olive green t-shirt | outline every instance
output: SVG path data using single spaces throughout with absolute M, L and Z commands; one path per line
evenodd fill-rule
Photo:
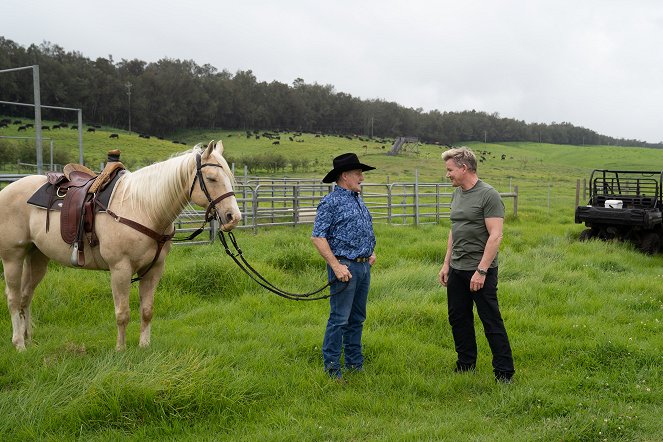
M 475 270 L 481 261 L 489 235 L 485 222 L 485 218 L 504 218 L 505 211 L 504 205 L 498 192 L 491 185 L 479 180 L 472 189 L 464 191 L 461 187 L 457 187 L 452 195 L 451 210 L 450 214 L 452 234 L 452 250 L 450 266 L 458 270 Z M 489 267 L 494 267 L 498 265 L 497 255 Z

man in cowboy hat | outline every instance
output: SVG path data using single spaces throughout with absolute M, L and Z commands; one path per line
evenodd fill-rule
M 330 313 L 325 333 L 322 349 L 325 371 L 333 378 L 341 379 L 342 374 L 340 358 L 343 349 L 345 356 L 345 368 L 349 370 L 363 370 L 363 360 L 361 339 L 370 282 L 370 270 L 376 259 L 374 248 L 376 243 L 372 225 L 372 218 L 359 193 L 364 179 L 363 172 L 376 168 L 360 163 L 355 153 L 346 153 L 333 159 L 333 169 L 322 179 L 324 183 L 337 182 L 333 191 L 324 197 L 318 206 L 311 241 L 326 262 L 329 279 L 337 278 L 330 287 Z

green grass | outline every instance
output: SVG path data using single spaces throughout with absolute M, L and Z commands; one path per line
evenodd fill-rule
M 517 362 L 516 382 L 511 385 L 494 384 L 490 364 L 490 353 L 484 337 L 479 332 L 480 357 L 476 374 L 459 376 L 450 370 L 456 359 L 446 313 L 445 294 L 436 281 L 448 228 L 444 226 L 404 227 L 377 226 L 378 247 L 364 336 L 366 372 L 348 376 L 345 385 L 328 380 L 322 371 L 320 348 L 328 311 L 327 302 L 289 302 L 264 291 L 239 272 L 219 245 L 174 248 L 156 298 L 152 345 L 147 351 L 138 349 L 137 290 L 130 297 L 134 316 L 128 330 L 128 351 L 116 354 L 113 309 L 107 273 L 65 269 L 53 264 L 34 301 L 35 341 L 26 353 L 18 353 L 11 347 L 9 315 L 0 317 L 0 329 L 5 330 L 0 367 L 0 433 L 11 439 L 141 440 L 146 439 L 213 440 L 602 440 L 660 440 L 663 436 L 660 421 L 663 386 L 661 265 L 663 258 L 645 256 L 620 243 L 578 242 L 576 225 L 546 225 L 513 221 L 507 224 L 501 255 L 500 301 Z M 323 266 L 308 239 L 308 227 L 238 232 L 238 239 L 248 259 L 269 279 L 296 292 L 323 284 Z
M 173 248 L 156 296 L 151 348 L 138 350 L 138 297 L 136 287 L 131 293 L 132 320 L 127 331 L 128 351 L 115 353 L 116 331 L 108 273 L 67 269 L 53 263 L 33 302 L 34 342 L 25 353 L 17 353 L 10 344 L 11 324 L 7 313 L 0 316 L 0 440 L 383 440 L 564 441 L 662 440 L 663 349 L 663 256 L 644 256 L 625 243 L 578 242 L 582 227 L 573 223 L 575 182 L 599 167 L 663 169 L 659 151 L 646 149 L 560 146 L 519 143 L 492 145 L 469 143 L 475 150 L 490 150 L 495 155 L 480 165 L 479 176 L 505 192 L 511 178 L 520 187 L 519 217 L 507 216 L 500 256 L 499 299 L 513 348 L 517 372 L 514 385 L 497 385 L 492 378 L 489 349 L 477 318 L 479 357 L 477 373 L 460 375 L 452 373 L 455 354 L 446 311 L 446 296 L 436 279 L 445 250 L 449 221 L 419 227 L 376 225 L 378 244 L 364 337 L 366 372 L 347 376 L 344 385 L 329 380 L 322 371 L 320 348 L 328 313 L 327 301 L 295 302 L 283 300 L 260 288 L 239 271 L 219 245 Z M 324 264 L 310 243 L 310 226 L 237 231 L 236 235 L 249 261 L 271 281 L 295 292 L 323 285 Z M 443 172 L 438 146 L 422 146 L 419 153 L 387 158 L 379 147 L 364 153 L 356 140 L 305 135 L 306 143 L 280 145 L 282 154 L 320 156 L 317 166 L 304 174 L 319 177 L 326 173 L 335 154 L 353 150 L 379 170 L 366 174 L 371 182 L 411 181 L 416 168 L 422 181 L 440 181 Z M 188 145 L 222 137 L 229 155 L 251 155 L 272 147 L 220 132 L 177 134 Z M 162 159 L 185 146 L 121 136 L 124 157 Z M 99 145 L 89 143 L 89 155 L 106 156 L 101 133 Z

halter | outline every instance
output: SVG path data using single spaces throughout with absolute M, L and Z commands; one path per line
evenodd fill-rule
M 207 167 L 218 167 L 222 169 L 224 168 L 219 164 L 207 163 L 201 163 L 201 153 L 196 153 L 196 174 L 191 186 L 189 198 L 192 194 L 197 180 L 199 182 L 199 186 L 207 198 L 209 204 L 205 213 L 205 221 L 208 222 L 218 216 L 216 209 L 216 205 L 224 199 L 236 194 L 232 191 L 228 192 L 214 199 L 213 200 L 207 188 L 202 172 L 202 168 Z

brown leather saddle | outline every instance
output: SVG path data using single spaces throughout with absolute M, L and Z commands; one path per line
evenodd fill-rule
M 47 172 L 47 183 L 43 186 L 29 199 L 27 203 L 47 208 L 46 231 L 49 230 L 50 210 L 60 210 L 60 231 L 63 241 L 73 246 L 71 258 L 71 264 L 75 266 L 85 266 L 84 251 L 85 241 L 93 248 L 99 243 L 94 228 L 95 214 L 101 210 L 98 201 L 102 202 L 102 207 L 108 207 L 112 190 L 125 168 L 118 160 L 107 164 L 100 176 L 83 165 L 69 164 L 64 167 L 63 172 Z

